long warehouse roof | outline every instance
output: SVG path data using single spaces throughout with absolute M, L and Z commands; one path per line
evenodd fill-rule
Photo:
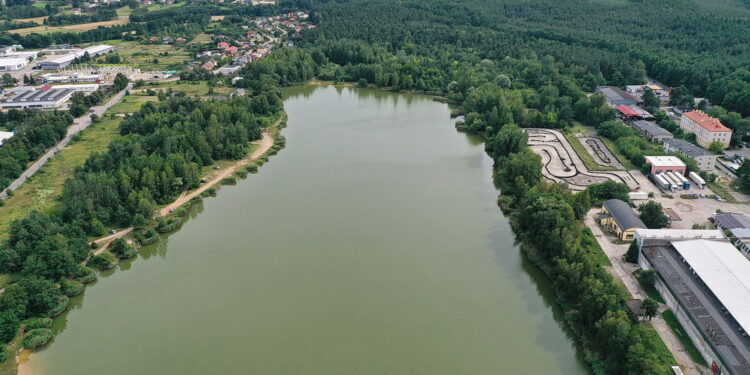
M 750 330 L 750 262 L 731 243 L 698 239 L 696 240 L 680 241 L 672 242 L 673 246 L 684 259 L 746 332 Z
M 76 59 L 84 56 L 87 51 L 90 55 L 97 54 L 105 50 L 113 48 L 109 45 L 97 45 L 95 46 L 88 47 L 77 52 L 62 56 L 52 59 L 40 62 L 44 64 L 62 64 Z

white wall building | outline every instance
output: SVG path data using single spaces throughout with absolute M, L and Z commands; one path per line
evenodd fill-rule
M 12 57 L 8 58 L 4 58 L 0 57 L 0 72 L 12 71 L 16 71 L 22 69 L 28 64 L 28 60 L 24 58 Z

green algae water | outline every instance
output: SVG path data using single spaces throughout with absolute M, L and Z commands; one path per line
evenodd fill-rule
M 522 259 L 508 224 L 495 204 L 498 193 L 491 180 L 491 161 L 478 140 L 455 131 L 448 106 L 426 97 L 329 86 L 303 86 L 286 90 L 285 108 L 288 113 L 287 147 L 246 180 L 221 188 L 218 195 L 193 208 L 182 228 L 155 245 L 144 248 L 138 258 L 124 263 L 72 300 L 71 310 L 56 320 L 54 343 L 31 355 L 19 368 L 22 375 L 271 374 L 310 375 L 491 374 L 587 374 L 586 368 L 558 318 L 546 281 Z

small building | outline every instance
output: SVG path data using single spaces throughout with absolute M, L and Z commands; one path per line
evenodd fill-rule
M 621 118 L 626 121 L 645 120 L 650 120 L 654 119 L 653 115 L 647 111 L 637 106 L 633 105 L 618 105 L 614 108 L 620 113 Z
M 665 140 L 673 138 L 672 133 L 665 129 L 659 126 L 655 123 L 651 121 L 636 120 L 631 124 L 635 129 L 639 131 L 640 134 L 648 139 L 653 142 L 663 143 Z
M 237 65 L 231 64 L 222 67 L 216 70 L 214 73 L 226 76 L 232 75 L 238 72 L 242 67 L 241 65 Z
M 620 240 L 632 240 L 635 234 L 635 230 L 646 228 L 645 225 L 626 202 L 616 199 L 611 199 L 604 202 L 602 206 L 600 220 L 601 225 L 615 232 Z
M 664 141 L 664 151 L 666 152 L 684 155 L 696 161 L 698 168 L 702 171 L 712 171 L 715 167 L 718 156 L 689 142 L 682 139 L 674 139 L 668 139 Z
M 746 257 L 750 259 L 750 217 L 743 214 L 735 213 L 721 213 L 713 215 L 713 220 L 717 227 L 730 232 L 731 235 L 730 240 Z
M 598 86 L 595 91 L 597 94 L 601 94 L 605 96 L 607 102 L 610 106 L 614 107 L 618 105 L 637 105 L 639 101 L 634 97 L 630 94 L 622 90 L 617 87 L 611 86 Z
M 699 145 L 705 148 L 709 147 L 712 142 L 719 142 L 726 149 L 729 145 L 731 140 L 732 130 L 722 124 L 720 120 L 707 115 L 702 111 L 697 110 L 683 113 L 680 123 L 680 128 L 686 133 L 692 133 L 696 135 L 696 140 Z
M 231 45 L 229 43 L 225 42 L 220 42 L 215 46 L 219 49 L 223 49 L 222 50 L 227 48 Z
M 10 132 L 0 131 L 0 146 L 7 140 L 11 138 L 15 135 L 15 132 Z
M 650 174 L 657 174 L 673 172 L 678 173 L 684 176 L 686 173 L 686 164 L 676 156 L 645 156 L 645 163 L 650 165 Z
M 0 72 L 9 71 L 15 71 L 19 70 L 23 68 L 28 64 L 28 60 L 24 58 L 14 57 L 10 58 L 0 58 Z

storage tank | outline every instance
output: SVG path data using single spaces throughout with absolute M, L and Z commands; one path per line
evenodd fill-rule
M 689 175 L 690 179 L 701 189 L 704 189 L 706 185 L 705 181 L 695 172 L 690 172 Z

